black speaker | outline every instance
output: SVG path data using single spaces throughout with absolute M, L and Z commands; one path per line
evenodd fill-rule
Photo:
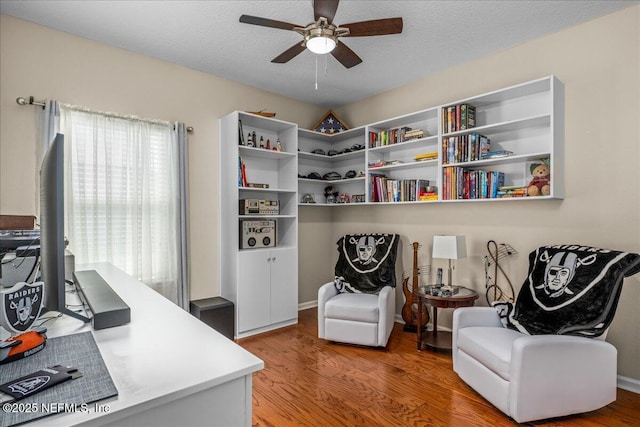
M 233 303 L 221 297 L 214 297 L 190 302 L 190 313 L 231 340 L 234 340 L 235 330 L 234 323 L 235 318 L 234 305 Z

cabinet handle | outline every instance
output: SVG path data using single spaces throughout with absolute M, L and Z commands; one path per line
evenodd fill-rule
M 276 257 L 273 257 L 272 260 L 272 262 L 275 262 L 276 261 Z

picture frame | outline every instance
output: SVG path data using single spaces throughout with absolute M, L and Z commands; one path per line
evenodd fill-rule
M 311 127 L 311 131 L 312 130 L 319 133 L 325 133 L 332 134 L 342 132 L 350 129 L 350 126 L 343 120 L 334 111 L 330 109 Z

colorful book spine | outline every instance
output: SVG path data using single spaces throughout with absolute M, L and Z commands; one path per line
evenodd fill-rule
M 461 104 L 461 111 L 460 126 L 459 130 L 464 130 L 469 129 L 475 127 L 475 115 L 476 111 L 474 106 L 467 104 Z
M 463 103 L 442 108 L 442 125 L 443 133 L 450 133 L 470 129 L 476 127 L 476 108 L 469 104 Z
M 517 187 L 516 191 L 509 187 L 504 187 L 505 179 L 505 174 L 500 171 L 471 170 L 460 167 L 451 166 L 443 168 L 443 181 L 442 200 L 449 200 L 474 199 L 492 199 L 502 197 L 517 197 L 518 194 L 522 194 L 522 187 Z

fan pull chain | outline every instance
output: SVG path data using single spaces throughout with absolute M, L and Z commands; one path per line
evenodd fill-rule
M 324 55 L 325 59 L 325 74 L 324 72 L 325 78 L 328 76 L 328 54 L 326 54 Z
M 315 90 L 318 90 L 318 56 L 320 55 L 315 55 Z M 324 77 L 326 78 L 328 75 L 328 54 L 324 54 L 325 61 L 324 68 Z

